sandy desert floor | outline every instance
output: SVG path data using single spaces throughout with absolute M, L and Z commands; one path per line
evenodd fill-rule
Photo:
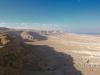
M 54 49 L 58 51 L 56 52 L 63 52 L 72 56 L 74 60 L 75 65 L 74 63 L 75 68 L 76 68 L 80 71 L 81 71 L 83 75 L 100 75 L 100 70 L 99 72 L 100 68 L 100 43 L 99 41 L 95 42 L 95 38 L 96 40 L 100 40 L 96 38 L 98 37 L 94 38 L 96 37 L 93 37 L 94 41 L 93 39 L 92 42 L 89 38 L 90 37 L 89 35 L 88 39 L 82 40 L 83 41 L 79 41 L 64 39 L 62 39 L 56 36 L 48 36 L 48 40 L 39 41 L 33 42 L 27 42 L 28 44 L 41 45 L 47 45 L 51 47 L 56 48 Z M 91 41 L 89 41 L 87 40 L 89 39 Z

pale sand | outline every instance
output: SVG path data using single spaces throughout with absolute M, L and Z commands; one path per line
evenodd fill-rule
M 77 40 L 79 39 L 75 40 L 76 39 L 72 40 L 71 41 L 71 37 L 70 40 L 66 38 L 66 39 L 62 37 L 58 36 L 60 37 L 56 36 L 48 36 L 48 40 L 39 41 L 35 42 L 26 42 L 30 44 L 41 45 L 47 45 L 52 47 L 59 52 L 63 52 L 67 54 L 70 54 L 74 59 L 75 66 L 78 70 L 83 71 L 81 72 L 85 75 L 99 75 L 100 73 L 99 71 L 100 67 L 100 41 L 98 41 L 100 37 L 90 36 L 85 37 L 85 39 L 83 37 L 81 38 L 85 40 L 83 40 L 81 41 L 80 42 L 81 37 L 78 42 Z M 89 40 L 89 41 L 86 39 L 87 37 Z M 88 38 L 92 38 L 92 40 L 90 39 Z

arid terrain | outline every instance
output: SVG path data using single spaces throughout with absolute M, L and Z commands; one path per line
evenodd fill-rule
M 0 75 L 100 75 L 100 36 L 88 35 L 77 34 L 58 32 L 60 31 L 41 31 L 23 30 L 17 30 L 11 29 L 1 28 L 0 33 Z

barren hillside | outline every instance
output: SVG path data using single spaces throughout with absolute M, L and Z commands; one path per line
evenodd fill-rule
M 24 41 L 16 40 L 17 37 L 15 38 L 8 34 L 3 33 L 0 37 L 4 39 L 5 40 L 0 41 L 2 47 L 0 49 L 0 75 L 35 75 L 33 74 L 38 75 L 81 75 L 81 72 L 75 68 L 73 64 L 74 64 L 73 58 L 68 54 L 62 53 L 64 52 L 59 52 L 52 47 L 49 47 L 51 46 L 44 44 L 46 45 L 38 45 L 34 44 L 36 45 L 25 43 Z M 2 45 L 2 42 L 8 41 L 9 39 L 9 42 L 5 42 L 7 43 Z M 34 43 L 32 40 L 31 43 Z M 39 41 L 34 41 L 37 42 L 41 42 Z M 46 40 L 41 40 L 44 41 Z
M 66 33 L 62 34 L 58 34 L 52 35 L 53 34 L 46 35 L 33 31 L 35 32 L 15 31 L 10 31 L 7 33 L 0 33 L 0 75 L 14 75 L 12 74 L 19 75 L 34 75 L 32 74 L 39 75 L 83 75 L 99 75 L 100 73 L 99 71 L 100 67 L 100 41 L 99 36 L 89 35 L 82 35 Z M 30 41 L 29 38 L 31 38 L 31 36 L 33 40 Z M 27 39 L 27 41 L 25 40 L 23 39 Z M 24 37 L 26 38 L 23 38 Z

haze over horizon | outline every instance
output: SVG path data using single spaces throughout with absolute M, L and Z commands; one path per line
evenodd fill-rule
M 0 0 L 0 10 L 1 8 L 0 15 L 0 27 L 20 28 L 37 29 L 63 29 L 70 32 L 83 33 L 100 33 L 100 1 L 98 0 Z

